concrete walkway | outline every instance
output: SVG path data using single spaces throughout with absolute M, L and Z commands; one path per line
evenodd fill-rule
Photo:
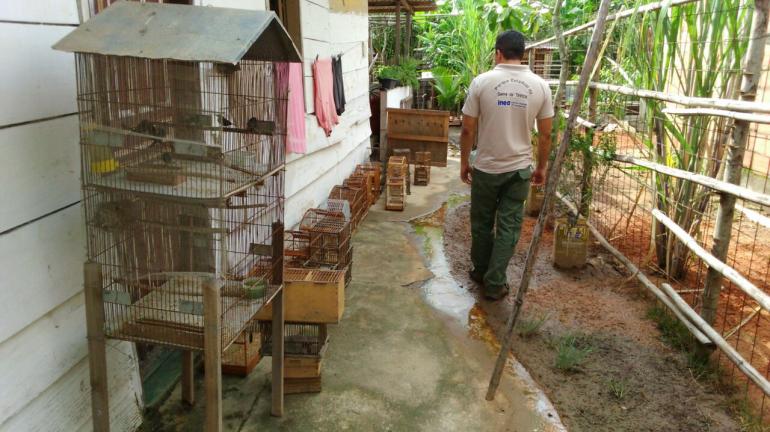
M 341 324 L 329 327 L 330 342 L 323 365 L 323 391 L 319 394 L 287 395 L 285 416 L 279 419 L 270 417 L 270 361 L 263 361 L 247 379 L 225 377 L 223 405 L 226 431 L 537 431 L 564 430 L 553 408 L 522 368 L 513 359 L 495 401 L 485 402 L 484 395 L 496 352 L 479 316 L 474 315 L 474 300 L 443 271 L 440 231 L 422 238 L 415 234 L 415 227 L 409 221 L 415 216 L 432 212 L 450 197 L 469 192 L 454 179 L 459 170 L 455 159 L 447 169 L 434 169 L 430 187 L 413 187 L 407 202 L 407 211 L 402 213 L 384 212 L 381 202 L 373 209 L 354 237 L 354 265 L 353 280 L 346 294 L 346 310 Z M 146 420 L 147 430 L 201 430 L 203 416 L 202 403 L 192 409 L 182 406 L 178 387 L 157 414 Z

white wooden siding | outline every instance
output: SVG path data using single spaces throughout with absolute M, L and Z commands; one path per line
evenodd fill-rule
M 0 21 L 20 21 L 44 23 L 75 24 L 79 22 L 77 5 L 76 1 L 48 0 L 3 0 L 0 3 Z
M 3 205 L 0 205 L 0 232 L 4 231 L 78 201 L 80 197 L 78 176 L 80 172 L 78 138 L 78 117 L 75 115 L 48 121 L 38 122 L 0 130 L 0 152 L 3 156 L 0 173 L 0 184 L 3 188 Z
M 73 28 L 65 26 L 56 26 L 0 23 L 0 50 L 3 54 L 3 61 L 0 61 L 0 94 L 2 98 L 0 105 L 0 126 L 76 112 L 75 68 L 72 54 L 52 50 L 50 47 Z

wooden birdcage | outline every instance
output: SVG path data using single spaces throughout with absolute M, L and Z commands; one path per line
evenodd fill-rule
M 369 176 L 370 193 L 371 203 L 370 205 L 374 205 L 379 198 L 380 197 L 382 183 L 380 166 L 369 163 L 366 164 L 358 164 L 355 171 L 356 174 Z
M 284 175 L 289 63 L 302 60 L 274 13 L 133 2 L 117 2 L 62 39 L 54 48 L 75 53 L 80 138 L 81 174 L 88 254 L 86 295 L 90 339 L 106 337 L 204 351 L 208 370 L 219 371 L 223 353 L 236 341 L 259 310 L 275 296 L 282 296 L 283 254 Z M 207 430 L 221 430 L 220 387 L 218 375 L 207 377 Z M 94 430 L 109 430 L 109 417 L 98 398 L 94 399 Z M 103 363 L 91 363 L 91 374 L 103 374 Z M 104 345 L 91 345 L 92 354 L 97 358 Z M 106 397 L 106 381 L 102 389 L 93 389 Z M 273 410 L 280 413 L 278 401 Z
M 344 200 L 349 202 L 351 213 L 351 230 L 352 232 L 356 230 L 368 212 L 368 207 L 365 202 L 365 196 L 363 190 L 338 185 L 333 188 L 329 195 L 329 199 Z
M 321 265 L 343 267 L 349 264 L 348 257 L 351 246 L 351 240 L 350 223 L 341 212 L 319 209 L 308 209 L 304 215 L 299 226 L 300 230 L 308 232 L 310 236 L 309 246 L 310 262 Z
M 388 161 L 387 169 L 386 188 L 386 195 L 385 210 L 402 211 L 405 209 L 408 177 L 408 163 L 406 157 L 402 156 L 391 156 Z
M 367 209 L 373 204 L 374 197 L 373 195 L 372 188 L 373 179 L 368 173 L 362 172 L 353 172 L 348 178 L 343 181 L 343 186 L 361 190 L 364 195 L 364 204 Z
M 249 375 L 259 362 L 261 358 L 261 338 L 257 326 L 249 325 L 239 336 L 234 343 L 229 346 L 224 352 L 222 358 L 222 373 L 230 375 L 234 375 L 243 377 Z
M 295 323 L 287 323 L 285 329 L 285 338 L 284 347 L 286 355 L 285 367 L 284 390 L 286 394 L 305 393 L 315 393 L 321 391 L 321 373 L 322 363 L 328 344 L 327 328 L 326 324 Z M 270 356 L 272 352 L 272 324 L 268 321 L 260 321 L 261 334 L 264 335 L 262 339 L 262 356 Z
M 426 186 L 430 183 L 431 160 L 431 152 L 415 152 L 414 173 L 414 184 L 417 185 Z

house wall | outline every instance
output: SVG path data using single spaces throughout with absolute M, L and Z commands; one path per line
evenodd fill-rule
M 356 165 L 367 159 L 370 152 L 369 137 L 371 132 L 368 120 L 370 116 L 368 69 L 368 18 L 365 7 L 361 7 L 361 2 L 351 1 L 346 2 L 322 0 L 300 0 L 300 12 L 305 82 L 306 121 L 308 144 L 307 153 L 303 155 L 289 155 L 287 162 L 286 191 L 286 227 L 295 226 L 308 208 L 317 207 L 324 202 L 333 186 L 340 183 L 354 170 Z M 346 111 L 340 118 L 340 122 L 328 138 L 320 127 L 314 114 L 312 64 L 316 57 L 327 57 L 343 53 L 342 61 L 346 100 Z
M 88 0 L 1 0 L 0 5 L 0 49 L 5 54 L 0 66 L 0 182 L 4 186 L 0 199 L 0 372 L 0 431 L 75 431 L 91 429 L 90 395 L 81 266 L 86 256 L 79 186 L 79 156 L 74 62 L 72 55 L 51 50 L 52 45 L 86 18 L 89 10 Z M 368 154 L 369 118 L 366 40 L 369 28 L 365 8 L 350 13 L 342 3 L 331 12 L 328 2 L 301 0 L 307 109 L 308 154 L 288 156 L 286 221 L 289 227 L 298 222 L 305 209 L 321 204 L 334 184 L 340 183 Z M 114 430 L 135 430 L 141 422 L 141 386 L 134 344 L 110 340 L 107 352 L 110 394 L 110 413 Z M 309 64 L 317 55 L 324 56 L 347 50 L 343 59 L 348 107 L 330 138 L 317 125 L 312 102 L 312 80 Z M 199 5 L 265 9 L 266 0 L 194 0 Z
M 0 202 L 0 371 L 0 431 L 74 431 L 90 429 L 90 395 L 82 286 L 82 264 L 85 258 L 84 233 L 80 207 L 78 138 L 73 55 L 51 50 L 51 46 L 80 22 L 80 15 L 77 0 L 3 0 L 0 4 L 0 49 L 5 55 L 0 67 L 0 182 L 3 186 Z M 140 410 L 141 388 L 133 344 L 111 341 L 107 352 L 112 422 L 116 430 L 134 430 L 141 422 Z

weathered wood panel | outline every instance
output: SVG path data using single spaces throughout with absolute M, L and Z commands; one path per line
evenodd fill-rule
M 57 381 L 10 418 L 0 421 L 0 431 L 7 432 L 23 431 L 28 432 L 59 432 L 88 431 L 92 430 L 91 419 L 90 392 L 87 357 L 84 357 L 73 367 L 68 370 L 60 370 L 61 376 Z M 109 341 L 107 350 L 108 378 L 110 397 L 111 431 L 127 432 L 136 430 L 142 421 L 141 408 L 138 404 L 141 399 L 141 384 L 133 345 L 123 342 Z M 2 370 L 8 370 L 5 364 Z
M 328 6 L 324 7 L 311 2 L 304 2 L 301 6 L 300 16 L 303 39 L 309 39 L 319 41 L 328 41 L 332 32 L 330 31 Z M 347 31 L 346 27 L 340 27 L 339 31 L 343 30 Z
M 0 126 L 76 112 L 76 98 L 74 60 L 72 54 L 52 50 L 50 47 L 73 28 L 65 26 L 56 26 L 0 23 L 0 50 L 5 58 L 0 63 L 0 92 L 4 102 L 0 104 Z
M 85 259 L 84 230 L 80 206 L 76 205 L 6 234 L 0 237 L 0 314 L 3 323 L 0 327 L 0 343 L 11 336 L 66 301 L 82 289 L 82 265 Z
M 79 157 L 77 116 L 70 116 L 59 119 L 3 129 L 0 129 L 0 152 L 3 156 L 2 168 L 0 172 L 0 183 L 3 187 L 4 191 L 0 200 L 0 232 L 7 230 L 77 201 L 80 199 L 78 175 L 80 170 Z

